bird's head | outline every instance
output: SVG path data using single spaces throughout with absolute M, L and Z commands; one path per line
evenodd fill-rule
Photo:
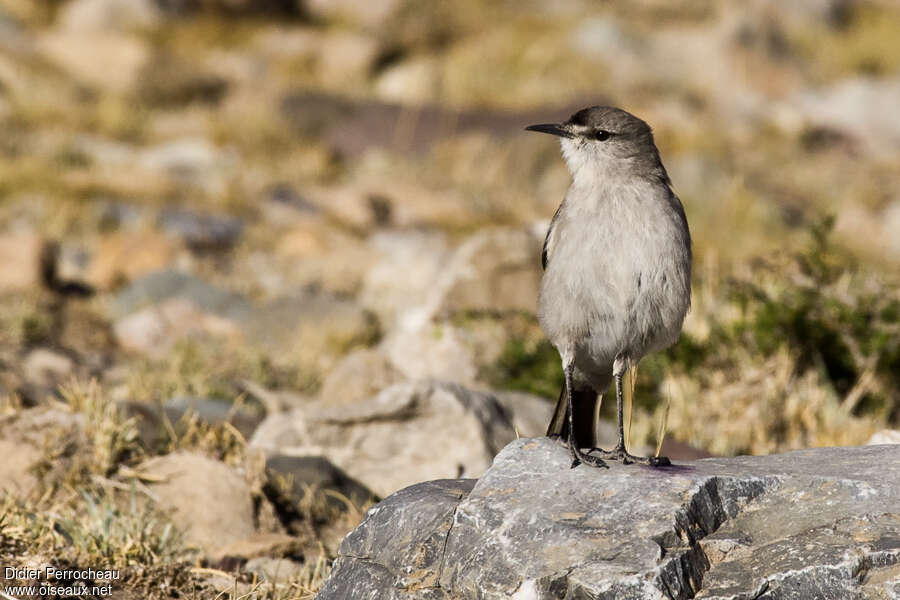
M 659 158 L 650 127 L 642 120 L 619 108 L 600 106 L 581 109 L 564 122 L 526 126 L 526 130 L 546 133 L 560 137 L 562 152 L 571 173 L 576 180 L 587 176 L 605 178 L 616 175 L 631 176 L 638 174 L 659 174 L 667 180 Z

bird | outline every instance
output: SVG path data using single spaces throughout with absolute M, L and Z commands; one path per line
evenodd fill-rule
M 621 108 L 595 105 L 576 112 L 565 122 L 530 125 L 524 129 L 557 136 L 572 181 L 548 228 L 541 255 L 543 271 L 538 298 L 538 320 L 545 334 L 559 352 L 565 379 L 546 435 L 559 438 L 570 450 L 573 468 L 582 463 L 594 467 L 609 467 L 604 459 L 655 466 L 671 465 L 666 457 L 639 457 L 626 450 L 623 422 L 623 375 L 647 354 L 663 350 L 677 341 L 691 303 L 691 238 L 685 212 L 661 160 L 650 125 Z M 596 420 L 602 396 L 614 379 L 616 388 L 617 444 L 611 451 L 596 447 Z

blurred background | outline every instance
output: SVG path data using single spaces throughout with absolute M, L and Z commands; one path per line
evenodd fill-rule
M 402 385 L 421 380 L 452 382 L 473 393 L 493 393 L 518 435 L 540 435 L 562 379 L 556 351 L 544 340 L 534 314 L 543 234 L 570 181 L 555 140 L 522 131 L 525 125 L 562 119 L 585 105 L 618 105 L 649 122 L 691 226 L 695 255 L 692 309 L 679 344 L 642 362 L 636 378 L 631 443 L 652 449 L 664 424 L 670 438 L 714 454 L 762 454 L 807 447 L 897 440 L 900 401 L 900 4 L 892 0 L 559 2 L 354 0 L 1 0 L 0 17 L 0 387 L 7 451 L 22 452 L 23 414 L 52 406 L 87 415 L 88 464 L 45 440 L 21 464 L 44 464 L 32 486 L 45 490 L 52 465 L 69 456 L 64 479 L 76 490 L 94 476 L 117 477 L 145 458 L 197 447 L 229 465 L 244 464 L 248 442 L 272 454 L 309 443 L 257 428 L 263 418 L 310 420 L 311 410 L 354 411 L 384 389 L 407 390 L 407 407 L 431 406 Z M 329 530 L 341 512 L 307 516 L 326 562 L 352 519 Z M 320 454 L 346 471 L 359 458 L 351 452 L 316 441 Z M 400 485 L 371 483 L 351 472 L 379 496 Z M 478 475 L 460 458 L 457 474 Z M 438 415 L 435 437 L 452 417 Z

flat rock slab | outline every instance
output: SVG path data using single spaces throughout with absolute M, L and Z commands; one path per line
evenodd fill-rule
M 660 599 L 900 599 L 900 445 L 813 449 L 771 456 L 704 459 L 661 468 L 610 463 L 610 469 L 570 468 L 571 459 L 562 445 L 547 438 L 520 439 L 505 446 L 481 479 L 442 480 L 418 484 L 399 491 L 371 509 L 362 524 L 344 539 L 333 573 L 318 596 L 319 600 L 366 599 Z

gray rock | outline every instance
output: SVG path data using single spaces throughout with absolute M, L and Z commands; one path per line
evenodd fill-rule
M 227 319 L 242 320 L 249 314 L 251 306 L 249 302 L 238 294 L 217 287 L 189 274 L 174 270 L 165 270 L 148 275 L 133 282 L 116 296 L 110 308 L 112 316 L 116 318 L 131 314 L 139 310 L 173 298 L 182 298 L 206 312 L 212 313 Z
M 218 425 L 228 421 L 247 440 L 264 417 L 243 406 L 235 407 L 232 403 L 210 398 L 199 398 L 181 396 L 173 398 L 161 406 L 137 401 L 123 401 L 119 405 L 126 415 L 136 417 L 140 438 L 146 448 L 156 448 L 169 442 L 173 427 L 176 435 L 182 435 L 189 422 L 181 420 L 188 415 L 193 415 L 205 424 Z
M 164 173 L 179 183 L 197 186 L 213 194 L 224 193 L 228 181 L 238 169 L 238 156 L 234 150 L 218 148 L 203 137 L 186 137 L 167 142 L 142 150 L 137 158 L 137 163 L 142 169 Z
M 487 469 L 493 456 L 515 436 L 509 417 L 493 396 L 448 383 L 424 381 L 397 384 L 366 400 L 355 404 L 334 406 L 320 402 L 312 403 L 287 413 L 271 415 L 259 426 L 250 442 L 251 447 L 262 448 L 268 455 L 323 456 L 346 473 L 382 497 L 417 481 L 463 475 L 479 475 Z
M 202 214 L 188 210 L 171 208 L 162 210 L 158 218 L 158 226 L 165 232 L 179 237 L 190 247 L 197 250 L 221 250 L 230 248 L 235 244 L 243 229 L 243 222 L 238 218 L 229 216 Z
M 307 488 L 314 488 L 318 490 L 331 490 L 340 494 L 360 506 L 374 497 L 372 492 L 324 458 L 316 456 L 297 456 L 275 455 L 266 459 L 266 473 L 270 481 L 280 479 L 291 486 L 289 492 L 294 503 L 300 502 L 306 493 Z M 341 502 L 335 498 L 335 502 Z
M 769 456 L 705 459 L 660 469 L 612 463 L 609 470 L 570 468 L 570 456 L 558 442 L 544 438 L 517 440 L 504 448 L 482 479 L 427 482 L 400 491 L 371 509 L 362 524 L 344 539 L 332 574 L 317 598 L 321 600 L 342 598 L 439 599 L 663 599 L 900 598 L 900 448 L 889 446 L 814 449 Z
M 194 337 L 236 338 L 241 334 L 240 328 L 251 312 L 251 304 L 240 295 L 217 287 L 190 275 L 172 270 L 156 272 L 134 281 L 115 297 L 109 308 L 110 315 L 115 319 L 113 327 L 116 338 L 122 347 L 152 356 L 162 357 L 179 339 Z

